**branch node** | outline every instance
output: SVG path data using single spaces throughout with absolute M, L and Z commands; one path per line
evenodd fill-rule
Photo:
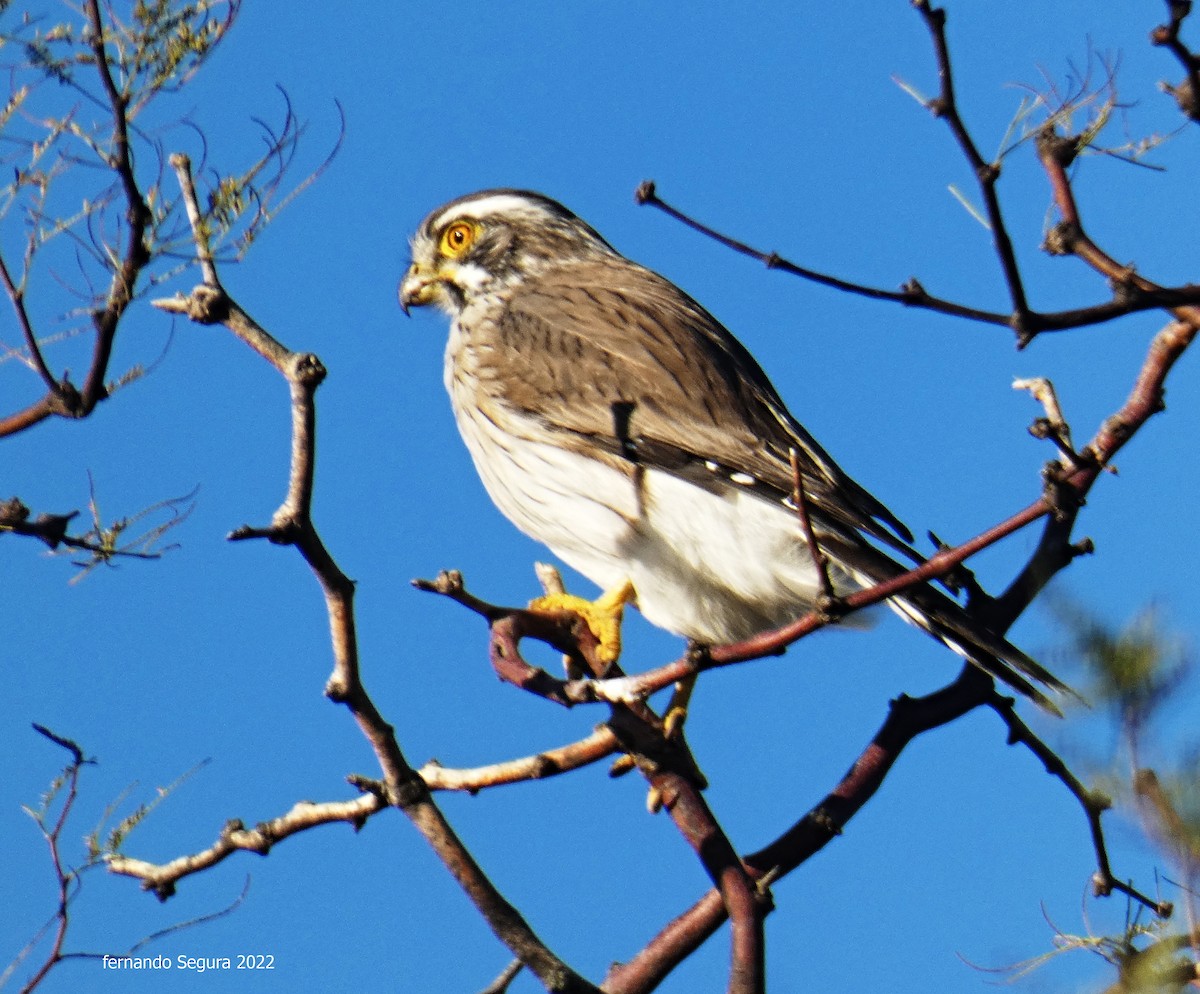
M 1026 390 L 1041 404 L 1046 416 L 1035 419 L 1028 429 L 1029 433 L 1035 438 L 1052 440 L 1058 448 L 1071 469 L 1080 466 L 1081 458 L 1074 448 L 1069 425 L 1064 416 L 1052 381 L 1044 377 L 1015 379 L 1011 387 L 1016 390 Z
M 65 373 L 63 378 L 56 384 L 47 397 L 47 407 L 51 413 L 64 417 L 75 419 L 83 417 L 88 413 L 80 392 L 69 380 Z
M 1085 502 L 1084 497 L 1065 479 L 1065 466 L 1056 460 L 1048 463 L 1043 467 L 1042 476 L 1044 482 L 1043 498 L 1051 508 L 1054 520 L 1061 522 L 1067 521 Z M 1086 449 L 1080 457 L 1080 463 L 1091 462 L 1090 450 Z
M 652 180 L 644 180 L 637 188 L 635 192 L 635 203 L 642 205 L 655 202 L 658 200 L 656 192 L 656 183 Z
M 901 285 L 900 291 L 902 296 L 902 302 L 906 306 L 929 300 L 929 296 L 922 284 L 915 277 L 911 277 Z
M 1042 243 L 1042 248 L 1047 254 L 1061 256 L 1074 255 L 1077 244 L 1082 237 L 1082 232 L 1079 225 L 1072 221 L 1060 221 L 1047 231 Z
M 428 801 L 430 797 L 428 786 L 416 773 L 410 771 L 410 775 L 394 785 L 389 785 L 386 796 L 389 804 L 397 808 L 406 809 L 418 804 L 422 804 Z
M 177 314 L 183 314 L 195 323 L 208 325 L 225 323 L 230 313 L 230 301 L 222 287 L 205 284 L 196 285 L 188 296 L 178 293 L 173 297 L 156 299 L 151 304 L 161 310 Z
M 950 107 L 948 101 L 942 97 L 936 97 L 928 100 L 925 104 L 926 108 L 934 117 L 939 119 L 945 117 L 949 111 Z
M 1077 136 L 1065 136 L 1060 134 L 1051 126 L 1046 126 L 1038 134 L 1036 140 L 1036 147 L 1039 158 L 1043 161 L 1049 161 L 1064 169 L 1070 166 L 1078 154 L 1081 148 L 1081 139 Z
M 807 817 L 809 821 L 831 837 L 840 837 L 844 832 L 844 825 L 842 821 L 834 816 L 824 805 L 820 805 L 811 811 Z
M 979 183 L 987 185 L 996 183 L 1000 176 L 1001 172 L 1001 166 L 999 162 L 983 163 L 976 169 L 976 173 Z
M 327 375 L 327 370 L 318 356 L 312 353 L 302 353 L 293 355 L 291 373 L 297 383 L 311 389 L 323 382 Z
M 413 579 L 410 584 L 419 590 L 440 594 L 444 596 L 453 596 L 464 592 L 464 581 L 462 573 L 458 570 L 441 570 L 434 581 L 420 578 Z

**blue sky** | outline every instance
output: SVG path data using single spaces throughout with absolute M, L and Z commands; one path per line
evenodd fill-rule
M 253 117 L 278 118 L 281 85 L 308 126 L 301 163 L 318 164 L 346 117 L 345 143 L 333 165 L 223 278 L 238 302 L 288 345 L 317 352 L 331 372 L 319 395 L 318 528 L 357 588 L 364 679 L 411 761 L 470 767 L 582 738 L 604 715 L 584 707 L 568 713 L 498 683 L 487 665 L 483 625 L 458 607 L 412 590 L 408 580 L 455 566 L 480 597 L 517 604 L 538 592 L 530 564 L 546 555 L 492 509 L 458 439 L 440 381 L 444 318 L 401 315 L 394 298 L 410 232 L 434 205 L 498 184 L 538 189 L 565 202 L 626 254 L 664 273 L 700 300 L 754 351 L 797 415 L 836 458 L 914 528 L 962 541 L 1032 501 L 1050 448 L 1025 434 L 1037 407 L 1010 387 L 1013 376 L 1051 376 L 1081 441 L 1122 401 L 1161 315 L 1043 339 L 1021 354 L 1004 331 L 840 295 L 760 268 L 632 201 L 640 180 L 714 225 L 808 266 L 891 288 L 916 275 L 931 292 L 1003 310 L 1003 287 L 984 231 L 947 190 L 972 181 L 948 134 L 895 83 L 895 76 L 932 95 L 936 80 L 927 35 L 908 3 L 877 5 L 868 13 L 760 3 L 393 6 L 381 3 L 274 6 L 247 0 L 238 26 L 194 84 L 159 110 L 163 121 L 187 115 L 205 130 L 211 161 L 232 168 L 258 153 Z M 226 543 L 231 528 L 266 522 L 284 492 L 289 418 L 283 381 L 223 330 L 175 323 L 140 301 L 123 327 L 112 372 L 165 355 L 153 371 L 80 423 L 56 422 L 5 442 L 5 489 L 39 511 L 84 507 L 90 469 L 104 512 L 115 517 L 200 486 L 195 513 L 172 536 L 183 546 L 159 563 L 126 563 L 69 586 L 73 567 L 14 539 L 1 548 L 10 623 L 0 649 L 7 687 L 0 700 L 0 837 L 7 855 L 0 870 L 0 962 L 16 952 L 54 907 L 50 865 L 21 804 L 33 804 L 64 758 L 28 728 L 34 720 L 78 741 L 100 764 L 86 772 L 75 838 L 131 783 L 131 805 L 209 759 L 128 841 L 129 854 L 160 861 L 208 846 L 227 819 L 267 820 L 300 801 L 348 797 L 347 773 L 375 773 L 371 754 L 348 716 L 321 696 L 330 656 L 320 590 L 296 555 L 263 543 Z M 843 837 L 778 886 L 767 938 L 771 990 L 981 990 L 995 978 L 963 963 L 999 967 L 1046 951 L 1055 925 L 1074 934 L 1118 927 L 1127 909 L 1117 898 L 1081 912 L 1094 862 L 1082 813 L 1029 755 L 1007 747 L 997 719 L 980 713 L 916 742 Z M 472 991 L 484 987 L 509 958 L 400 814 L 378 816 L 359 835 L 337 826 L 283 842 L 266 860 L 245 854 L 185 883 L 164 906 L 126 880 L 91 874 L 75 907 L 69 949 L 117 952 L 157 929 L 225 906 L 252 880 L 238 913 L 153 945 L 169 956 L 274 955 L 273 973 L 107 975 L 92 963 L 60 966 L 45 991 Z M 872 633 L 824 633 L 779 658 L 715 673 L 701 683 L 688 730 L 717 814 L 739 849 L 759 848 L 826 794 L 884 717 L 890 697 L 937 688 L 958 670 L 954 656 L 885 617 Z M 645 814 L 643 784 L 595 770 L 439 802 L 500 889 L 562 957 L 595 981 L 706 889 L 704 874 L 666 819 Z M 1195 436 L 1200 398 L 1189 357 L 1169 383 L 1168 408 L 1119 459 L 1120 476 L 1100 481 L 1079 524 L 1100 550 L 1059 580 L 1057 588 L 1117 623 L 1153 602 L 1189 637 L 1197 630 L 1185 591 L 1196 575 Z M 1167 132 L 1178 120 L 1156 81 L 1179 75 L 1166 53 L 1145 45 L 1161 4 L 950 5 L 963 114 L 986 155 L 997 149 L 1025 90 L 1087 64 L 1089 52 L 1121 54 L 1121 95 L 1134 103 L 1113 133 Z M 1090 232 L 1159 282 L 1192 281 L 1196 136 L 1186 131 L 1153 158 L 1173 168 L 1157 173 L 1089 157 L 1076 185 Z M 1103 300 L 1104 284 L 1076 261 L 1038 252 L 1050 196 L 1029 147 L 1007 158 L 1001 192 L 1035 307 L 1048 309 Z M 1098 722 L 1032 719 L 1036 727 L 1079 763 L 1112 749 Z M 661 988 L 669 992 L 723 989 L 728 945 L 722 933 Z M 1075 679 L 1052 617 L 1035 607 L 1012 633 L 1016 642 Z M 1150 891 L 1162 862 L 1114 818 L 1114 867 Z M 1103 963 L 1079 952 L 1029 981 L 1039 991 L 1104 983 Z M 678 655 L 678 641 L 632 620 L 625 665 L 638 670 Z M 974 561 L 982 582 L 997 591 L 1034 546 L 1032 531 Z M 33 285 L 47 333 L 73 303 L 46 273 Z M 36 384 L 11 362 L 1 364 L 6 410 L 33 398 Z M 58 367 L 85 368 L 80 341 L 49 352 Z M 195 152 L 195 135 L 179 129 L 162 141 Z M 199 277 L 189 272 L 164 288 L 187 290 Z M 513 994 L 541 989 L 522 977 Z

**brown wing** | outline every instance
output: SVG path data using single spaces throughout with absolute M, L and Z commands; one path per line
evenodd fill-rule
M 884 506 L 848 477 L 790 414 L 755 359 L 709 314 L 666 280 L 628 261 L 617 259 L 574 263 L 546 271 L 511 294 L 488 359 L 503 401 L 541 419 L 547 427 L 632 459 L 656 465 L 705 485 L 730 485 L 711 468 L 755 478 L 755 485 L 781 500 L 793 490 L 789 450 L 796 449 L 823 543 L 839 563 L 871 583 L 899 576 L 905 569 L 862 539 L 859 532 L 870 533 L 919 560 L 907 546 L 908 532 Z M 1030 680 L 1062 693 L 1069 689 L 1016 647 L 978 626 L 957 603 L 930 587 L 920 585 L 895 600 L 898 611 L 991 674 L 1006 681 L 1053 712 L 1058 709 Z M 889 524 L 905 541 L 882 528 L 879 521 Z
M 789 413 L 773 386 L 748 351 L 696 302 L 659 275 L 619 257 L 598 261 L 574 262 L 542 272 L 513 293 L 498 327 L 499 339 L 493 360 L 510 368 L 497 370 L 508 404 L 541 417 L 550 427 L 584 436 L 625 454 L 699 480 L 735 474 L 783 499 L 793 488 L 789 449 L 797 450 L 807 497 L 827 524 L 862 530 L 897 545 L 895 537 L 878 525 L 881 520 L 907 541 L 912 536 L 883 505 L 849 477 Z

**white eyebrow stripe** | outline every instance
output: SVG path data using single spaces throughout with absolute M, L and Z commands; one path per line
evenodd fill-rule
M 456 204 L 438 216 L 431 227 L 437 231 L 455 219 L 463 216 L 481 219 L 495 215 L 519 216 L 530 219 L 544 219 L 549 216 L 549 212 L 539 204 L 526 198 L 510 194 L 493 194 L 485 197 Z

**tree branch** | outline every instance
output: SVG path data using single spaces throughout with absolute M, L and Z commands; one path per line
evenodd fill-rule
M 153 303 L 170 313 L 181 313 L 200 323 L 220 323 L 271 363 L 289 381 L 293 430 L 287 495 L 267 528 L 241 527 L 229 536 L 232 540 L 262 538 L 297 548 L 324 590 L 335 665 L 326 687 L 327 697 L 346 706 L 374 751 L 383 773 L 383 780 L 369 796 L 402 810 L 427 841 L 496 934 L 549 989 L 572 994 L 597 994 L 596 989 L 572 970 L 545 945 L 519 913 L 492 884 L 432 800 L 428 787 L 403 756 L 393 727 L 382 717 L 361 680 L 353 603 L 354 585 L 338 566 L 320 538 L 311 517 L 316 438 L 315 392 L 326 372 L 316 355 L 291 352 L 257 324 L 222 288 L 209 248 L 187 156 L 173 155 L 170 160 L 177 173 L 193 228 L 205 281 L 188 298 L 180 295 Z M 233 844 L 224 835 L 208 852 L 221 854 Z
M 109 164 L 119 180 L 126 204 L 128 229 L 124 254 L 114 272 L 104 306 L 93 312 L 92 318 L 96 336 L 91 365 L 80 395 L 81 408 L 77 416 L 86 416 L 107 394 L 105 378 L 117 329 L 121 318 L 133 298 L 137 280 L 142 270 L 150 261 L 150 254 L 145 243 L 147 230 L 152 220 L 151 212 L 144 200 L 135 175 L 127 114 L 129 98 L 117 88 L 112 75 L 105 43 L 106 30 L 97 0 L 85 0 L 84 7 L 90 30 L 90 42 L 101 84 L 113 114 L 112 151 Z
M 1168 24 L 1157 26 L 1150 34 L 1151 44 L 1166 47 L 1176 58 L 1185 71 L 1185 79 L 1178 87 L 1163 83 L 1163 89 L 1175 98 L 1181 111 L 1192 121 L 1200 121 L 1200 58 L 1182 42 L 1181 33 L 1183 23 L 1192 11 L 1192 3 L 1188 0 L 1166 0 L 1169 18 Z
M 344 822 L 360 829 L 369 817 L 387 806 L 386 800 L 377 794 L 366 793 L 354 800 L 320 802 L 298 802 L 285 814 L 248 829 L 240 819 L 233 819 L 226 823 L 215 842 L 206 849 L 159 864 L 117 854 L 109 856 L 106 862 L 110 872 L 140 879 L 143 889 L 153 891 L 161 901 L 174 895 L 178 881 L 188 876 L 211 868 L 237 852 L 242 851 L 265 855 L 278 843 L 294 835 L 321 825 Z
M 999 162 L 989 163 L 983 160 L 959 113 L 950 54 L 945 32 L 946 14 L 944 9 L 932 7 L 927 0 L 914 0 L 913 5 L 922 17 L 933 42 L 941 93 L 927 104 L 927 109 L 947 123 L 959 147 L 972 169 L 985 205 L 989 227 L 1005 281 L 1009 289 L 1012 311 L 1009 322 L 1021 345 L 1026 344 L 1035 333 L 1029 328 L 1030 312 L 1021 274 L 1003 216 L 996 187 L 1001 171 Z
M 980 309 L 931 295 L 917 279 L 911 278 L 897 292 L 846 280 L 803 267 L 773 252 L 761 250 L 711 228 L 660 198 L 654 181 L 644 181 L 636 190 L 635 199 L 640 204 L 653 206 L 688 227 L 741 254 L 757 260 L 766 266 L 839 291 L 956 317 L 983 324 L 1013 328 L 1014 314 Z M 1135 294 L 1121 294 L 1114 300 L 1087 307 L 1051 312 L 1026 310 L 1025 324 L 1030 334 L 1065 331 L 1108 322 L 1123 316 L 1174 305 L 1200 304 L 1200 285 L 1189 284 L 1179 287 L 1163 288 Z

